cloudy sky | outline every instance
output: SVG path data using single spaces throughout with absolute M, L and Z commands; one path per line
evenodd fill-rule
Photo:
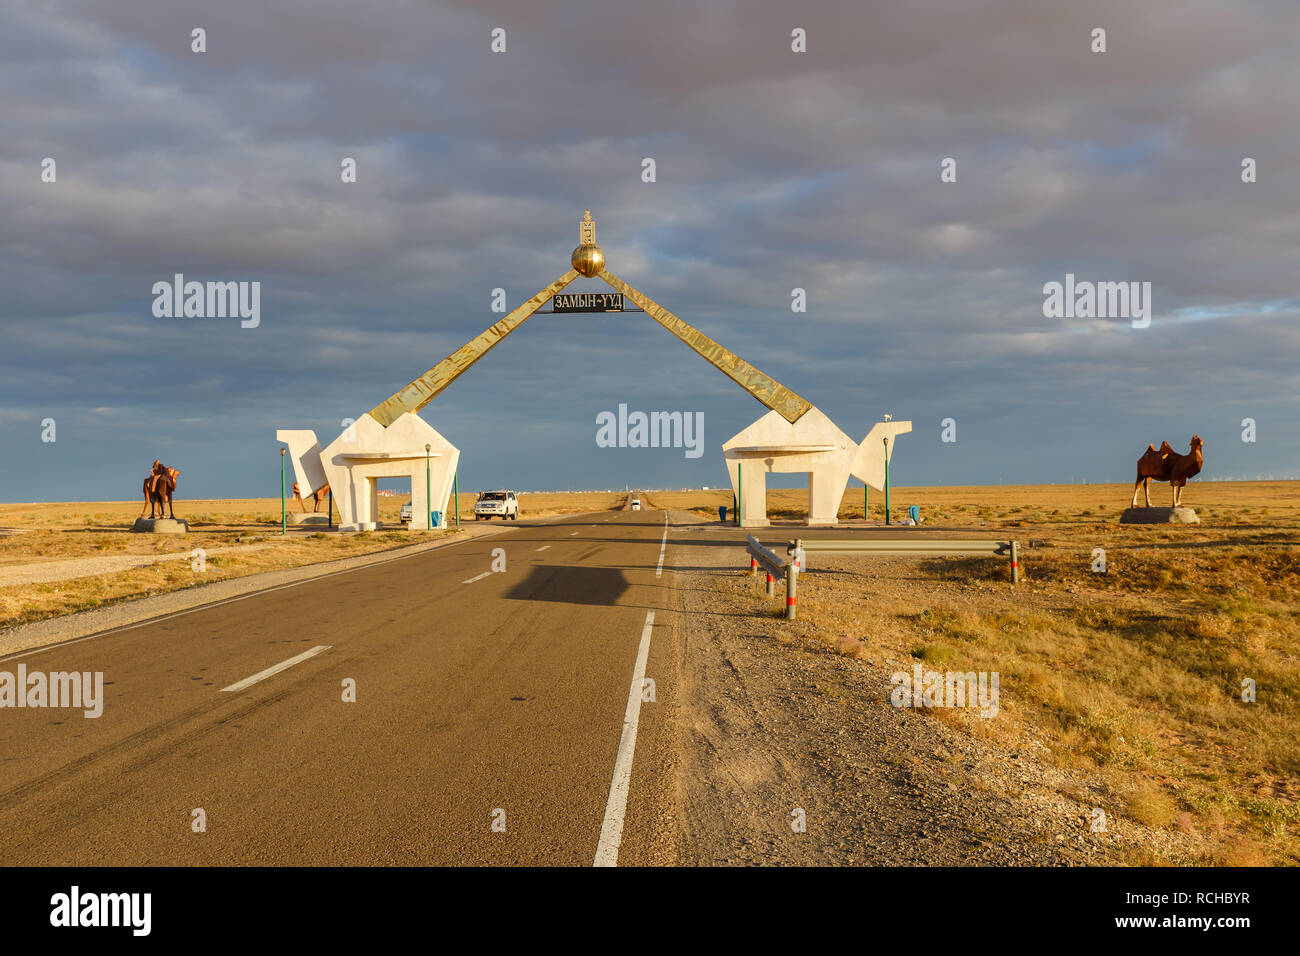
M 296 0 L 222 4 L 172 0 L 5 2 L 0 21 L 0 501 L 133 498 L 154 457 L 182 469 L 178 498 L 278 494 L 278 428 L 314 428 L 323 441 L 502 316 L 490 310 L 498 286 L 512 308 L 567 270 L 583 210 L 591 208 L 609 269 L 816 405 L 858 439 L 885 413 L 916 423 L 897 446 L 893 479 L 903 485 L 1129 480 L 1147 442 L 1205 440 L 1205 477 L 1300 476 L 1300 187 L 1300 4 L 1241 0 L 959 0 L 911 3 L 754 0 L 367 2 Z M 537 315 L 421 413 L 462 451 L 462 489 L 723 485 L 720 444 L 767 410 L 641 313 L 597 317 Z M 246 330 L 237 319 L 154 317 L 152 286 L 178 272 L 188 279 L 261 282 L 261 326 Z M 706 450 L 597 448 L 596 415 L 618 408 L 704 413 Z M 1153 319 L 1045 318 L 1043 286 L 1070 273 L 1080 280 L 1151 282 Z M 357 183 L 341 182 L 342 158 L 357 159 Z M 791 289 L 806 289 L 807 312 L 791 312 Z M 1258 182 L 1242 183 L 1243 158 L 1255 159 Z M 956 183 L 939 180 L 944 158 L 956 160 Z M 191 51 L 193 28 L 206 29 L 206 53 Z M 940 441 L 943 419 L 955 419 L 957 442 Z M 1106 52 L 1091 52 L 1095 27 L 1106 29 Z M 807 52 L 791 51 L 794 29 L 806 30 Z M 1256 421 L 1257 442 L 1242 441 L 1243 418 Z M 56 442 L 42 442 L 42 420 L 56 420 Z M 56 182 L 41 181 L 44 158 L 56 160 Z M 505 30 L 506 52 L 491 51 L 493 29 Z M 655 159 L 656 182 L 642 182 L 644 158 Z

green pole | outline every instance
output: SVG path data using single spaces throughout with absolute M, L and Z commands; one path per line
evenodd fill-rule
M 869 485 L 864 481 L 864 521 L 868 519 L 869 514 L 868 505 L 868 497 Z
M 455 502 L 455 515 L 456 527 L 459 528 L 460 522 L 459 513 L 458 490 L 458 471 L 454 473 L 453 480 L 453 495 Z
M 333 514 L 334 508 L 332 490 L 329 493 L 328 528 L 332 530 L 333 524 Z
M 287 523 L 286 502 L 285 495 L 286 491 L 285 486 L 285 460 L 286 448 L 281 448 L 281 489 L 282 511 L 282 535 L 287 536 Z
M 888 437 L 884 439 L 885 453 L 885 479 L 884 483 L 885 505 L 885 522 L 887 525 L 891 523 L 890 514 L 890 491 L 889 468 Z
M 427 526 L 426 530 L 432 530 L 433 520 L 432 522 L 430 460 L 431 444 L 426 444 L 426 498 Z

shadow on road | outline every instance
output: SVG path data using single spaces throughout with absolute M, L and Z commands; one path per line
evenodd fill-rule
M 512 587 L 504 597 L 508 599 L 526 601 L 543 601 L 587 605 L 613 605 L 629 586 L 621 570 L 609 568 L 573 566 L 537 565 L 532 567 L 527 577 Z

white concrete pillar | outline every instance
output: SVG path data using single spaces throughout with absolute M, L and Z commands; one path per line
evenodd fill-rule
M 771 526 L 767 516 L 766 493 L 767 467 L 762 459 L 738 460 L 737 481 L 733 481 L 733 494 L 738 481 L 740 489 L 741 526 L 745 528 L 763 528 Z
M 832 526 L 837 524 L 839 507 L 848 478 L 838 470 L 821 469 L 809 472 L 809 494 L 808 525 L 813 526 Z

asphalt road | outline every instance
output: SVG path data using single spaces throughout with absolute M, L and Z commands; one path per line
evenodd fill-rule
M 679 662 L 669 564 L 659 573 L 666 513 L 644 510 L 512 523 L 508 531 L 382 564 L 262 592 L 74 642 L 0 658 L 0 672 L 103 672 L 105 706 L 99 719 L 68 709 L 0 708 L 0 864 L 132 865 L 345 864 L 593 864 L 600 845 L 606 863 L 670 862 L 665 818 L 672 790 L 667 715 Z M 630 702 L 634 671 L 648 632 L 645 675 L 655 681 L 654 702 Z M 608 817 L 617 815 L 617 765 L 629 783 L 621 841 Z M 628 716 L 639 718 L 631 767 L 619 748 Z M 505 571 L 493 571 L 494 549 L 504 549 Z M 250 683 L 249 679 L 295 658 L 290 666 Z M 343 700 L 347 681 L 355 681 L 355 703 Z M 207 830 L 195 832 L 201 809 Z

